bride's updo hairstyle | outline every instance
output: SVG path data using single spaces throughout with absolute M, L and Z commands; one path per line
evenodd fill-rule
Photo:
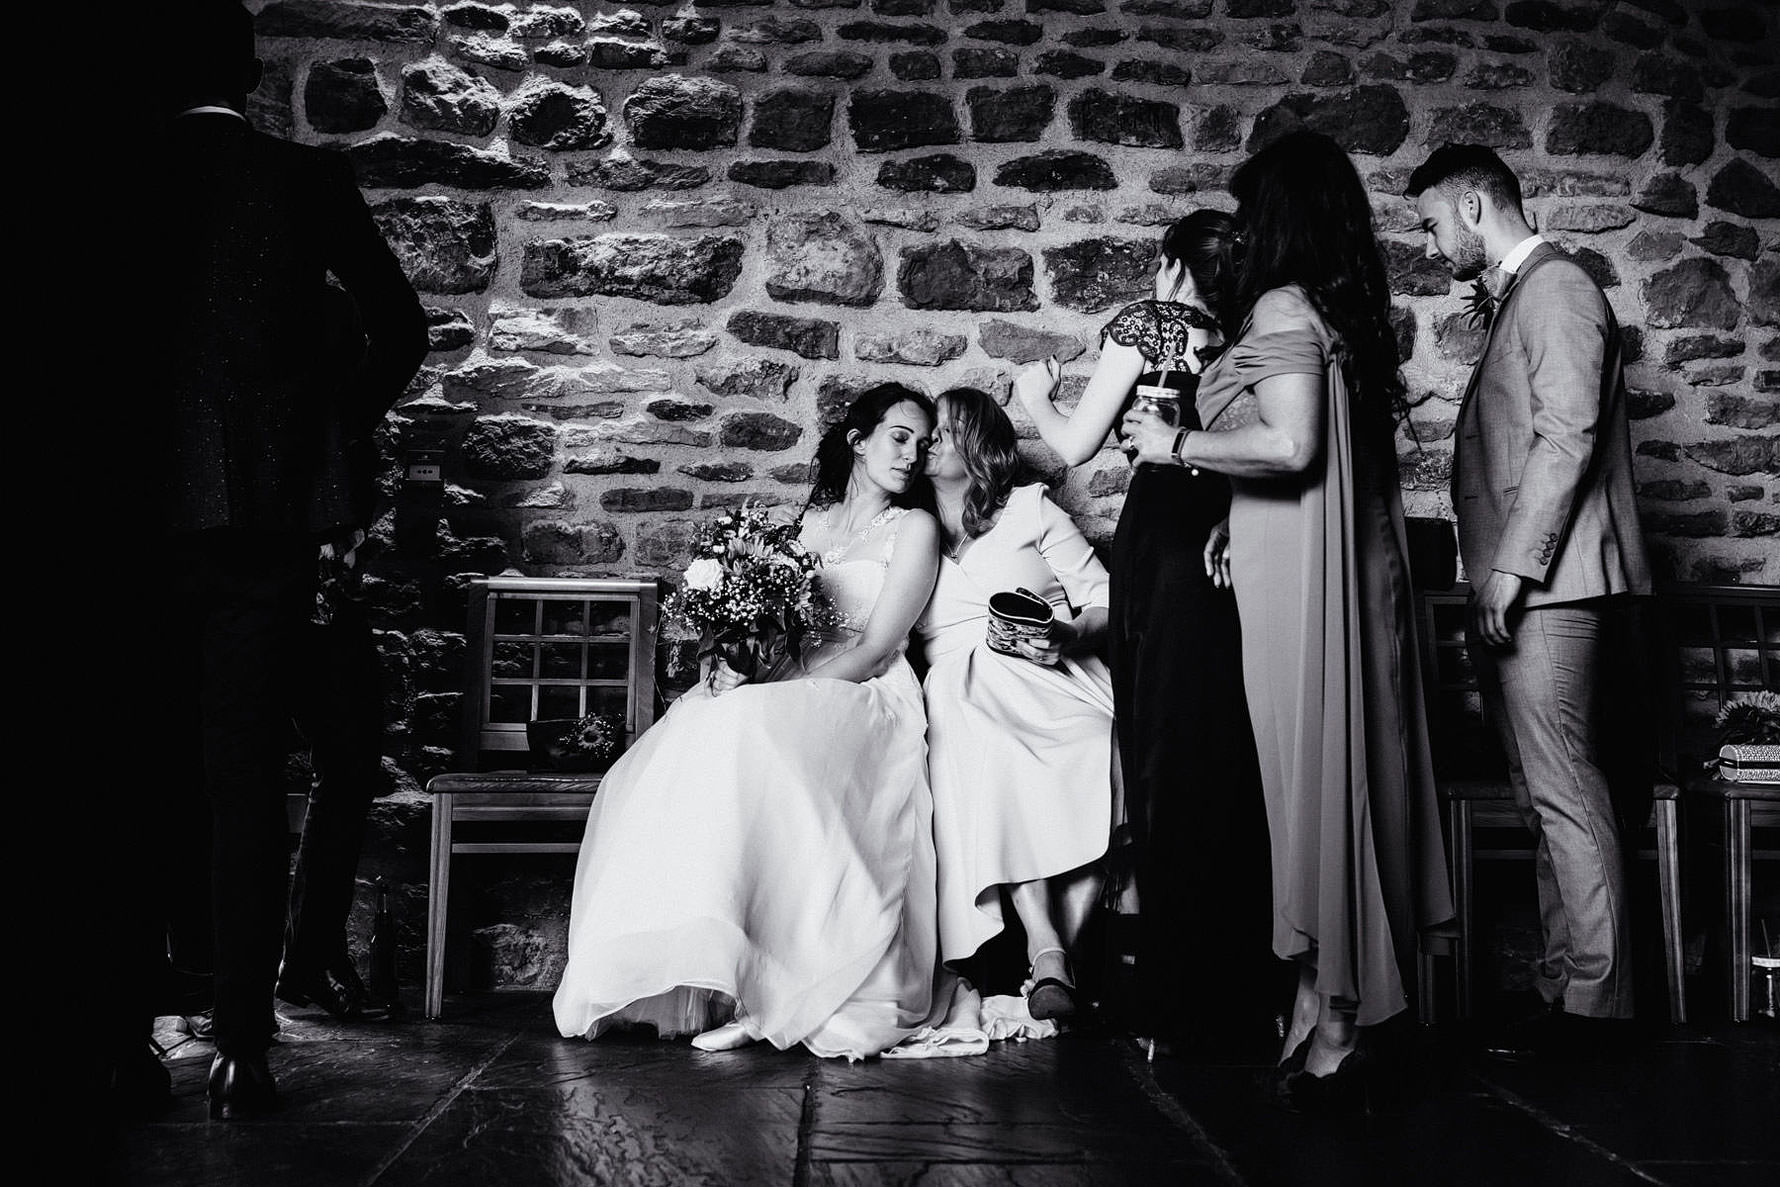
M 963 525 L 968 537 L 980 536 L 992 526 L 996 513 L 1006 504 L 1021 462 L 1016 451 L 1016 433 L 1012 422 L 992 397 L 978 389 L 961 387 L 942 392 L 936 402 L 950 418 L 953 446 L 971 480 L 964 502 Z
M 912 403 L 925 412 L 931 424 L 937 420 L 934 404 L 926 395 L 901 384 L 889 382 L 870 387 L 857 397 L 840 420 L 826 431 L 818 444 L 814 461 L 814 477 L 808 507 L 819 508 L 833 505 L 845 497 L 855 461 L 852 447 L 855 442 L 871 435 L 891 409 L 903 403 Z M 893 505 L 909 507 L 924 506 L 928 493 L 926 479 L 918 479 L 909 489 L 891 500 Z
M 1205 304 L 1216 320 L 1226 342 L 1234 341 L 1240 331 L 1241 319 L 1238 310 L 1238 284 L 1244 240 L 1237 221 L 1231 214 L 1201 208 L 1176 221 L 1163 234 L 1161 249 L 1164 258 L 1184 265 Z

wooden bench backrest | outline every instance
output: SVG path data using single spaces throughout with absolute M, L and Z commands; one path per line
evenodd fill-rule
M 473 582 L 469 588 L 462 729 L 458 762 L 470 770 L 522 768 L 527 765 L 526 722 L 534 719 L 579 717 L 599 710 L 621 714 L 631 741 L 654 721 L 658 583 L 652 579 L 490 577 Z

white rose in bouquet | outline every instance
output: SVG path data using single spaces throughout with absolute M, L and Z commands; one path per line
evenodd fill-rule
M 723 567 L 717 560 L 710 558 L 701 558 L 692 562 L 685 571 L 684 576 L 686 586 L 692 589 L 707 590 L 716 588 L 723 580 Z

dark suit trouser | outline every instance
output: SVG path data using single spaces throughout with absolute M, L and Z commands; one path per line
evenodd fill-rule
M 294 869 L 284 943 L 284 969 L 309 974 L 348 963 L 345 938 L 368 811 L 381 785 L 382 706 L 379 662 L 368 620 L 361 605 L 342 599 L 330 624 L 309 624 L 305 634 L 308 675 L 296 713 L 296 725 L 310 745 L 313 774 L 305 822 Z
M 169 551 L 170 636 L 176 673 L 176 709 L 196 732 L 204 788 L 211 810 L 210 886 L 214 943 L 214 1036 L 219 1051 L 229 1055 L 250 1054 L 268 1047 L 276 1028 L 272 999 L 279 954 L 289 861 L 283 768 L 290 741 L 290 712 L 296 644 L 310 610 L 314 576 L 315 543 L 300 536 L 264 537 L 213 531 L 179 539 Z
M 1512 788 L 1523 817 L 1534 838 L 1534 861 L 1544 945 L 1536 986 L 1547 1001 L 1561 1000 L 1567 1012 L 1588 1017 L 1630 1018 L 1633 1005 L 1632 959 L 1621 838 L 1608 771 L 1611 763 L 1604 749 L 1604 635 L 1611 622 L 1611 606 L 1598 600 L 1528 609 L 1513 624 L 1513 642 L 1502 651 L 1475 644 L 1470 647 L 1486 715 L 1493 720 L 1506 752 Z

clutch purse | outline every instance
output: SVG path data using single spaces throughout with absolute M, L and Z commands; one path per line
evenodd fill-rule
M 1718 762 L 1720 777 L 1728 781 L 1769 784 L 1780 784 L 1780 745 L 1738 743 L 1724 745 L 1720 748 Z
M 990 649 L 1000 653 L 1023 658 L 1018 649 L 1021 642 L 1038 641 L 1048 637 L 1055 613 L 1049 603 L 1028 590 L 1021 588 L 1013 591 L 998 592 L 989 598 L 989 620 L 986 632 L 986 642 Z

